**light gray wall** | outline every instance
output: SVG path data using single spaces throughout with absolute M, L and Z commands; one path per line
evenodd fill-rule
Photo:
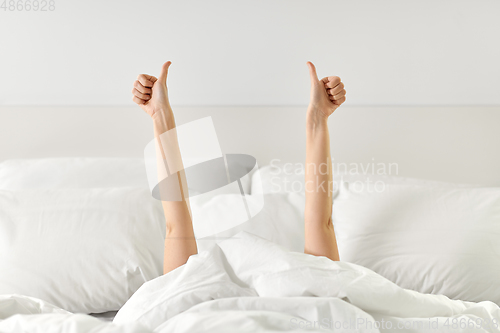
M 500 186 L 500 107 L 353 107 L 343 106 L 336 111 L 329 121 L 331 133 L 331 149 L 334 164 L 346 163 L 348 167 L 353 163 L 359 168 L 381 163 L 387 168 L 396 162 L 398 175 L 403 176 L 454 182 Z M 152 138 L 152 127 L 150 118 L 138 107 L 0 107 L 0 160 L 15 158 L 34 158 L 70 156 L 109 157 L 141 157 L 145 146 Z M 305 152 L 304 107 L 176 107 L 175 112 L 178 125 L 206 116 L 212 116 L 222 151 L 226 153 L 247 153 L 256 157 L 260 166 L 270 163 L 274 158 L 284 162 L 304 162 Z
M 308 79 L 305 61 L 316 62 L 321 76 L 338 75 L 345 81 L 348 92 L 348 104 L 356 105 L 500 105 L 500 67 L 500 19 L 500 1 L 494 0 L 363 0 L 351 1 L 329 0 L 225 0 L 141 1 L 55 0 L 55 11 L 2 11 L 0 15 L 0 105 L 129 105 L 131 85 L 138 73 L 156 74 L 162 62 L 172 60 L 170 87 L 173 105 L 304 105 L 308 98 Z
M 381 0 L 342 1 L 338 0 L 273 0 L 97 1 L 55 0 L 55 11 L 2 11 L 0 22 L 0 159 L 66 156 L 141 156 L 144 147 L 151 137 L 151 124 L 138 108 L 132 105 L 130 89 L 138 73 L 156 74 L 163 61 L 172 60 L 169 82 L 170 97 L 180 123 L 208 115 L 213 115 L 224 152 L 245 152 L 256 156 L 261 166 L 276 158 L 285 161 L 302 161 L 304 157 L 304 109 L 309 97 L 309 80 L 305 63 L 308 59 L 316 63 L 320 75 L 340 75 L 346 85 L 348 100 L 331 121 L 333 163 L 398 163 L 400 175 L 452 181 L 498 184 L 500 172 L 499 142 L 500 106 L 500 19 L 500 0 L 421 0 L 417 1 Z M 410 107 L 388 107 L 383 105 L 405 105 Z

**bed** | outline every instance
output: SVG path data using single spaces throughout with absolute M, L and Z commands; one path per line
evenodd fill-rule
M 498 174 L 486 167 L 480 176 L 469 175 L 461 182 L 439 177 L 439 170 L 428 179 L 380 171 L 375 168 L 366 172 L 353 172 L 351 168 L 335 170 L 333 219 L 339 246 L 341 262 L 303 254 L 304 171 L 296 152 L 285 152 L 277 159 L 240 146 L 236 152 L 252 153 L 263 162 L 242 184 L 243 193 L 227 193 L 192 203 L 196 216 L 218 216 L 228 221 L 226 229 L 198 238 L 199 254 L 191 257 L 187 264 L 162 276 L 163 247 L 165 224 L 161 206 L 151 195 L 142 154 L 125 157 L 90 157 L 73 147 L 82 157 L 67 157 L 69 150 L 52 158 L 27 158 L 8 148 L 9 158 L 0 162 L 0 332 L 199 332 L 344 331 L 377 332 L 403 331 L 500 332 L 500 191 Z M 236 214 L 235 202 L 243 195 L 249 203 L 263 199 L 264 204 L 259 213 L 243 223 L 231 224 L 231 214 Z M 207 230 L 202 219 L 196 219 L 194 231 Z M 195 119 L 204 113 L 200 111 L 190 114 Z M 215 122 L 224 113 L 215 113 Z M 231 128 L 220 136 L 231 135 Z M 491 143 L 488 133 L 483 139 Z M 231 151 L 223 143 L 223 151 Z

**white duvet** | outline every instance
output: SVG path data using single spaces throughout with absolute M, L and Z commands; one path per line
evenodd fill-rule
M 17 295 L 0 296 L 0 332 L 224 332 L 323 331 L 363 332 L 499 332 L 500 308 L 492 302 L 477 303 L 452 300 L 444 296 L 423 294 L 402 288 L 370 270 L 358 265 L 288 251 L 275 244 L 253 235 L 243 232 L 230 239 L 220 242 L 219 246 L 191 257 L 186 264 L 167 274 L 145 283 L 120 310 L 112 323 L 82 314 L 73 314 L 36 299 Z

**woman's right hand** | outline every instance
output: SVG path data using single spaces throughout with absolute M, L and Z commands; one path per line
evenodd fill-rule
M 346 101 L 346 90 L 344 89 L 344 85 L 339 77 L 333 76 L 326 77 L 321 80 L 318 79 L 315 66 L 310 62 L 306 62 L 309 68 L 311 83 L 310 102 L 308 110 L 308 115 L 312 118 L 321 118 L 326 119 L 341 105 Z
M 137 104 L 153 119 L 160 117 L 166 113 L 172 113 L 168 97 L 168 93 L 166 81 L 167 81 L 168 69 L 172 62 L 168 61 L 162 67 L 159 77 L 157 78 L 153 76 L 145 74 L 140 74 L 134 83 L 132 91 L 133 97 L 133 101 Z

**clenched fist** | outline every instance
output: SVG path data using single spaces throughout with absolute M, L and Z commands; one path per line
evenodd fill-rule
M 166 84 L 169 66 L 172 64 L 169 60 L 162 66 L 160 74 L 158 78 L 145 74 L 140 74 L 134 83 L 132 91 L 133 97 L 133 101 L 137 104 L 150 116 L 154 119 L 158 114 L 171 110 L 171 107 L 169 103 L 167 86 Z
M 309 108 L 310 112 L 316 112 L 321 115 L 328 117 L 342 104 L 346 101 L 346 92 L 340 78 L 336 76 L 332 76 L 326 77 L 320 80 L 318 78 L 314 64 L 307 62 L 309 69 L 311 84 L 310 103 Z

